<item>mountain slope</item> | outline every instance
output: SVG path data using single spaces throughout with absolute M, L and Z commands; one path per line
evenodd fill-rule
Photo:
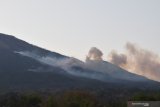
M 3 34 L 0 34 L 0 89 L 37 89 L 47 89 L 54 88 L 58 89 L 73 88 L 97 88 L 95 89 L 102 88 L 107 88 L 105 89 L 116 87 L 124 86 L 129 88 L 133 87 L 146 88 L 153 88 L 151 87 L 160 88 L 159 83 L 138 75 L 130 73 L 129 72 L 109 63 L 104 61 L 100 62 L 91 61 L 83 62 L 75 58 L 68 57 L 55 52 L 52 52 L 38 47 L 30 44 L 24 41 L 18 39 L 12 36 L 7 35 Z M 149 85 L 145 85 L 147 82 Z
M 68 57 L 63 55 L 62 55 L 58 53 L 49 51 L 45 49 L 43 49 L 39 47 L 35 46 L 24 41 L 16 38 L 14 36 L 3 34 L 0 33 L 0 48 L 3 49 L 9 50 L 13 52 L 14 51 L 32 51 L 36 52 L 40 55 L 51 55 L 58 58 L 63 58 Z

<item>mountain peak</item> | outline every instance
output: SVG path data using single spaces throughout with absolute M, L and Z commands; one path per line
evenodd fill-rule
M 45 79 L 43 77 L 41 74 L 44 73 L 44 75 L 53 75 L 54 78 L 56 78 L 55 81 L 60 81 L 63 86 L 66 83 L 71 82 L 70 80 L 74 81 L 78 81 L 79 83 L 84 84 L 83 82 L 89 82 L 87 81 L 94 82 L 98 82 L 103 84 L 107 83 L 126 84 L 126 85 L 139 82 L 139 83 L 146 82 L 155 82 L 142 76 L 131 73 L 119 67 L 108 62 L 102 60 L 101 58 L 103 54 L 98 50 L 94 48 L 89 52 L 89 58 L 84 62 L 72 57 L 65 56 L 55 52 L 52 52 L 48 50 L 35 46 L 24 41 L 16 38 L 13 36 L 2 34 L 0 34 L 0 73 L 3 74 L 7 75 L 8 72 L 10 76 L 13 73 L 17 74 L 16 77 L 17 80 L 12 80 L 16 83 L 22 80 L 19 80 L 19 75 L 24 75 L 24 73 L 27 77 L 29 75 L 30 76 L 23 81 L 29 81 L 30 78 L 35 78 L 31 81 L 33 82 L 34 80 L 41 81 L 45 81 L 49 82 L 54 83 L 54 79 L 49 78 Z M 36 73 L 33 77 L 29 74 Z M 101 60 L 91 60 L 94 58 L 95 59 L 101 59 Z M 77 86 L 77 82 L 74 83 L 74 85 Z M 0 77 L 0 82 L 5 80 L 2 80 Z M 48 79 L 50 79 L 53 81 L 48 81 Z

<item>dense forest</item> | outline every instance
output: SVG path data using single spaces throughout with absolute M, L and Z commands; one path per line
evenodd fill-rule
M 54 93 L 50 92 L 49 93 L 43 92 L 20 92 L 4 93 L 0 95 L 0 107 L 127 107 L 127 101 L 159 101 L 160 99 L 160 92 L 158 91 L 150 92 L 152 91 L 144 91 L 134 92 L 131 94 L 126 95 L 122 94 L 114 95 L 114 93 L 109 93 L 111 94 L 107 96 L 107 93 L 97 93 L 80 90 L 73 90 L 71 91 L 58 92 Z

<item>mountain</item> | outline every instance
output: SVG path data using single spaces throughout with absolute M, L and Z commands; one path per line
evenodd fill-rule
M 142 76 L 131 73 L 106 61 L 98 61 L 88 60 L 85 62 L 78 60 L 78 59 L 59 54 L 60 53 L 52 52 L 47 50 L 33 45 L 9 35 L 4 34 L 0 34 L 0 91 L 9 90 L 42 89 L 61 89 L 80 88 L 84 88 L 88 89 L 92 88 L 101 89 L 106 89 L 115 87 L 118 88 L 123 86 L 129 88 L 135 87 L 142 89 L 148 88 L 147 89 L 151 88 L 160 89 L 160 83 L 148 79 Z

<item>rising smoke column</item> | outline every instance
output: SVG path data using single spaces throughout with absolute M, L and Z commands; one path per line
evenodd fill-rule
M 101 50 L 97 49 L 99 48 L 93 47 L 89 50 L 87 57 L 86 56 L 86 60 L 93 60 L 98 61 L 102 60 L 103 52 L 102 54 Z
M 103 58 L 103 54 L 102 51 L 95 47 L 92 47 L 89 51 L 87 57 L 86 56 L 85 66 L 86 68 L 94 71 L 105 72 L 106 72 L 106 71 L 108 68 L 104 62 L 102 56 Z
M 120 54 L 115 51 L 113 51 L 109 54 L 109 58 L 110 62 L 117 65 L 121 67 L 137 74 L 143 75 L 151 79 L 155 80 L 160 81 L 160 57 L 156 54 L 152 52 L 141 48 L 136 45 L 131 43 L 127 43 L 125 46 L 126 52 L 124 54 Z

